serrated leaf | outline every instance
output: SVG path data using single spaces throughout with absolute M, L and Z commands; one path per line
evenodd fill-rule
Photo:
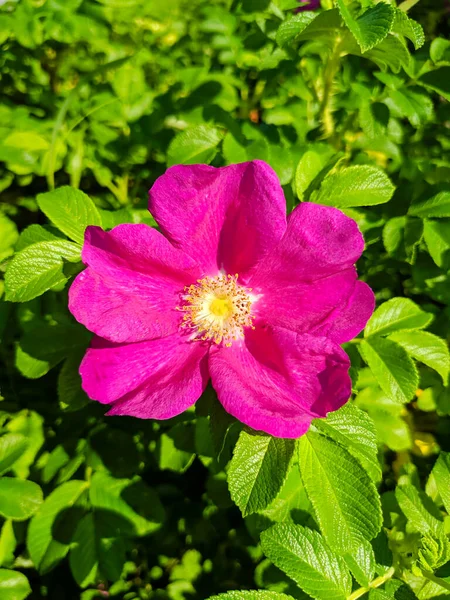
M 32 591 L 27 578 L 20 572 L 7 569 L 0 569 L 0 596 L 2 600 L 23 600 L 28 597 Z
M 346 0 L 336 0 L 339 11 L 345 23 L 355 38 L 363 53 L 371 49 L 380 43 L 388 34 L 394 19 L 394 9 L 389 3 L 381 2 L 369 8 L 361 15 L 355 19 L 352 15 L 345 1 Z
M 370 368 L 377 382 L 384 392 L 393 400 L 400 403 L 407 403 L 412 399 L 418 386 L 418 375 L 417 370 L 412 360 L 404 349 L 399 345 L 391 340 L 376 336 L 371 336 L 358 345 L 363 358 Z
M 327 176 L 324 180 L 319 191 L 311 198 L 315 203 L 338 207 L 368 206 L 380 204 L 388 202 L 392 196 L 395 188 L 386 174 L 376 167 L 364 165 L 357 165 L 348 167 Z
M 43 496 L 42 491 L 38 484 L 31 481 L 23 480 L 10 477 L 0 477 L 0 513 L 4 518 L 21 521 L 29 518 L 37 511 L 43 500 Z
M 450 191 L 443 191 L 438 193 L 430 198 L 416 202 L 410 206 L 408 213 L 411 215 L 423 218 L 438 217 L 450 217 Z
M 0 437 L 0 474 L 7 472 L 20 457 L 26 449 L 28 445 L 28 442 L 25 436 L 19 433 L 7 433 Z
M 404 232 L 406 221 L 406 217 L 402 216 L 403 217 L 395 217 L 387 221 L 383 229 L 382 235 L 384 247 L 389 254 L 392 255 L 398 251 L 401 247 L 404 239 Z
M 283 571 L 301 587 L 310 596 L 318 600 L 346 600 L 351 591 L 351 577 L 344 560 L 332 551 L 318 532 L 296 525 L 280 523 L 261 533 L 261 542 L 264 553 L 277 567 Z
M 168 166 L 179 164 L 184 164 L 211 163 L 217 152 L 217 147 L 224 137 L 222 132 L 217 128 L 206 125 L 200 125 L 177 134 L 171 142 L 168 149 L 167 156 Z
M 425 37 L 422 26 L 417 22 L 409 17 L 407 15 L 404 11 L 398 8 L 395 8 L 395 17 L 393 23 L 392 30 L 393 32 L 407 37 L 413 44 L 416 50 L 420 48 L 425 42 Z
M 50 226 L 43 226 L 36 224 L 32 224 L 21 231 L 16 247 L 16 252 L 18 252 L 33 244 L 44 241 L 57 241 L 65 238 L 61 235 L 58 236 L 58 230 Z
M 424 220 L 424 239 L 431 257 L 438 266 L 444 269 L 448 269 L 450 266 L 450 219 L 442 219 L 438 221 L 432 220 L 433 221 Z
M 344 558 L 353 575 L 359 584 L 364 587 L 368 587 L 370 582 L 372 581 L 375 575 L 376 560 L 372 546 L 368 541 L 363 541 L 357 549 L 351 553 L 344 556 Z
M 395 491 L 395 495 L 402 511 L 408 520 L 409 524 L 418 532 L 425 533 L 438 534 L 439 530 L 443 527 L 443 522 L 438 510 L 430 498 L 411 484 L 406 485 L 398 486 Z
M 432 99 L 425 91 L 418 87 L 405 87 L 395 90 L 391 90 L 385 101 L 391 110 L 394 116 L 403 118 L 407 118 L 414 127 L 418 128 L 431 121 L 434 115 L 434 108 Z
M 93 513 L 89 513 L 82 518 L 79 522 L 74 535 L 73 540 L 74 545 L 71 549 L 69 557 L 69 563 L 72 574 L 78 585 L 82 588 L 95 583 L 99 561 L 97 549 L 97 537 L 96 533 Z
M 79 190 L 68 186 L 64 186 L 55 190 L 37 195 L 37 202 L 39 207 L 42 211 L 57 228 L 74 241 L 83 244 L 84 240 L 84 233 L 87 226 L 92 225 L 102 226 L 102 222 L 100 214 L 93 201 L 85 194 Z
M 299 199 L 302 200 L 305 192 L 313 181 L 321 172 L 326 166 L 334 152 L 334 151 L 327 146 L 323 146 L 317 145 L 315 148 L 307 151 L 303 154 L 298 163 L 295 174 L 295 190 Z
M 294 600 L 291 596 L 276 592 L 263 590 L 246 590 L 244 591 L 229 591 L 229 592 L 210 597 L 206 600 Z
M 430 324 L 433 318 L 433 315 L 424 311 L 416 304 L 411 300 L 407 298 L 393 298 L 380 305 L 375 311 L 366 326 L 364 334 L 366 338 L 373 335 L 386 335 L 395 331 L 400 330 L 422 329 Z
M 450 368 L 450 356 L 448 347 L 445 341 L 437 336 L 429 332 L 419 331 L 398 331 L 388 337 L 404 348 L 412 357 L 428 366 L 438 372 L 446 385 Z
M 436 92 L 444 98 L 450 101 L 450 66 L 445 66 L 432 71 L 430 71 L 422 75 L 417 81 L 420 84 Z
M 295 42 L 296 39 L 304 30 L 317 16 L 317 14 L 311 11 L 305 11 L 298 14 L 294 15 L 282 22 L 276 33 L 276 42 L 283 47 Z
M 295 447 L 295 441 L 246 431 L 242 431 L 235 448 L 228 472 L 228 480 L 230 493 L 233 500 L 241 510 L 244 516 L 265 509 L 276 496 L 285 481 L 290 463 Z
M 303 12 L 282 23 L 277 33 L 277 42 L 284 47 L 292 43 L 309 40 L 319 40 L 325 43 L 333 44 L 336 36 L 336 32 L 341 26 L 342 21 L 337 9 L 333 9 L 318 13 L 310 11 Z
M 0 538 L 0 566 L 7 564 L 12 564 L 14 561 L 14 553 L 17 544 L 17 540 L 14 532 L 13 521 L 11 520 L 6 520 L 3 524 L 1 529 Z
M 64 260 L 75 262 L 80 260 L 80 247 L 74 243 L 62 240 L 41 242 L 28 246 L 23 250 L 15 255 L 9 264 L 5 277 L 5 283 L 6 299 L 15 302 L 24 302 L 32 299 L 54 287 L 65 283 L 68 279 L 63 272 Z
M 436 462 L 435 463 L 429 478 L 433 479 L 444 506 L 448 514 L 450 514 L 450 453 L 441 451 Z
M 322 532 L 330 547 L 343 554 L 354 551 L 365 540 L 369 540 L 376 536 L 381 526 L 381 509 L 380 500 L 374 484 L 357 460 L 346 450 L 324 436 L 309 432 L 300 439 L 299 448 L 299 465 L 302 479 Z
M 30 556 L 36 567 L 41 573 L 45 573 L 55 566 L 67 553 L 70 547 L 68 543 L 62 543 L 53 537 L 53 532 L 54 524 L 59 514 L 69 507 L 73 506 L 83 493 L 89 486 L 88 482 L 73 480 L 63 484 L 54 490 L 45 500 L 37 513 L 31 520 L 27 535 L 27 546 Z
M 154 532 L 160 528 L 165 518 L 165 511 L 155 491 L 140 480 L 133 481 L 126 479 L 116 479 L 102 472 L 96 472 L 92 478 L 89 493 L 89 497 L 92 505 L 99 513 L 96 525 L 102 532 L 102 537 L 107 537 L 107 531 L 114 531 L 114 536 L 143 536 Z
M 402 67 L 407 68 L 410 62 L 410 54 L 406 45 L 399 38 L 389 33 L 386 38 L 379 44 L 364 54 L 365 58 L 368 58 L 383 68 L 389 67 L 394 73 L 398 73 Z
M 385 134 L 389 120 L 389 110 L 385 103 L 366 101 L 361 104 L 359 116 L 361 127 L 366 135 L 370 138 L 376 138 L 384 134 Z
M 325 419 L 317 419 L 313 421 L 314 426 L 342 445 L 345 448 L 359 461 L 375 482 L 381 480 L 381 468 L 377 456 L 378 452 L 376 432 L 375 426 L 368 414 L 349 402 L 336 412 L 329 413 Z

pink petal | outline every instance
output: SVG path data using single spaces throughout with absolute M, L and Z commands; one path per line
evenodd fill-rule
M 222 268 L 229 273 L 238 273 L 242 276 L 259 260 L 263 258 L 283 236 L 286 227 L 285 204 L 284 194 L 275 172 L 264 161 L 254 161 L 219 168 L 203 165 L 173 166 L 155 182 L 149 193 L 149 209 L 158 223 L 162 231 L 174 245 L 183 250 L 202 266 L 205 274 L 214 275 Z
M 274 273 L 271 280 L 253 289 L 259 298 L 253 306 L 253 314 L 271 325 L 282 327 L 298 332 L 313 333 L 325 323 L 329 322 L 336 313 L 337 307 L 345 307 L 354 289 L 357 275 L 353 267 L 341 272 L 311 282 L 297 281 L 294 274 L 291 281 L 285 281 L 279 271 Z
M 245 340 L 233 344 L 230 348 L 218 347 L 211 350 L 209 362 L 212 383 L 225 410 L 250 427 L 278 437 L 295 438 L 307 432 L 312 418 L 325 416 L 328 412 L 336 410 L 347 401 L 351 393 L 351 383 L 348 373 L 350 363 L 348 357 L 338 345 L 325 338 L 259 325 L 255 330 L 247 333 Z
M 286 233 L 276 248 L 257 266 L 249 280 L 248 284 L 259 299 L 254 306 L 254 312 L 268 323 L 300 332 L 313 332 L 336 317 L 344 311 L 354 291 L 357 274 L 353 265 L 362 253 L 364 242 L 356 223 L 337 209 L 308 203 L 303 203 L 295 209 L 289 218 Z
M 83 360 L 80 367 L 83 388 L 89 397 L 102 403 L 114 403 L 108 414 L 113 415 L 131 415 L 140 418 L 166 419 L 178 415 L 195 403 L 204 391 L 209 377 L 207 369 L 207 347 L 199 343 L 189 342 L 181 336 L 176 334 L 169 337 L 132 344 L 115 344 L 99 338 L 94 339 Z
M 199 275 L 199 271 L 191 259 L 175 248 L 155 229 L 143 224 L 120 225 L 109 232 L 93 226 L 87 228 L 82 257 L 88 268 L 77 276 L 70 289 L 69 296 L 69 309 L 78 321 L 98 335 L 115 342 L 133 342 L 168 335 L 177 331 L 181 319 L 176 307 L 180 302 L 179 295 L 185 285 L 191 284 Z
M 375 308 L 375 297 L 370 287 L 365 282 L 357 281 L 352 294 L 345 305 L 335 309 L 321 326 L 314 330 L 314 334 L 328 337 L 339 344 L 349 341 L 359 334 L 365 327 Z

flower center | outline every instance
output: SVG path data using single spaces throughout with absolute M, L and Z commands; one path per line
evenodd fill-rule
M 252 299 L 250 295 L 251 289 L 247 289 L 237 283 L 238 275 L 219 275 L 215 277 L 206 277 L 189 286 L 184 289 L 183 302 L 177 309 L 184 312 L 182 327 L 192 330 L 196 339 L 209 340 L 217 344 L 223 343 L 227 346 L 231 346 L 232 342 L 243 337 L 244 327 L 253 327 L 253 318 L 251 314 Z

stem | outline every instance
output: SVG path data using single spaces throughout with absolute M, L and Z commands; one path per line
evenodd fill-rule
M 335 76 L 336 76 L 339 66 L 341 47 L 341 39 L 338 37 L 335 42 L 335 45 L 324 69 L 324 85 L 322 99 L 320 107 L 320 112 L 322 116 L 322 124 L 325 136 L 326 137 L 330 137 L 334 132 L 334 120 L 332 114 L 332 94 Z
M 429 580 L 435 583 L 445 589 L 450 591 L 450 583 L 438 577 L 431 572 L 424 570 L 422 570 L 422 575 Z
M 406 12 L 419 2 L 419 0 L 405 0 L 397 7 L 401 10 L 405 12 Z
M 392 566 L 385 574 L 375 579 L 370 583 L 368 587 L 363 587 L 356 590 L 349 596 L 348 596 L 347 600 L 356 600 L 363 596 L 371 590 L 376 588 L 382 585 L 393 576 L 395 571 Z

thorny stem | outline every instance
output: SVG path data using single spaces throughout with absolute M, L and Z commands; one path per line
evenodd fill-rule
M 450 583 L 434 575 L 434 573 L 424 570 L 422 570 L 422 575 L 429 580 L 435 583 L 445 589 L 450 591 Z
M 392 566 L 385 574 L 375 579 L 370 583 L 368 587 L 363 587 L 356 590 L 349 596 L 348 596 L 347 600 L 357 600 L 363 596 L 371 590 L 376 588 L 382 585 L 393 576 L 395 571 Z
M 322 124 L 324 132 L 324 136 L 327 138 L 331 136 L 334 132 L 334 121 L 332 113 L 332 96 L 334 81 L 339 67 L 341 48 L 341 38 L 337 36 L 334 47 L 329 57 L 324 70 L 324 83 L 322 99 L 320 107 L 320 112 L 322 119 Z

